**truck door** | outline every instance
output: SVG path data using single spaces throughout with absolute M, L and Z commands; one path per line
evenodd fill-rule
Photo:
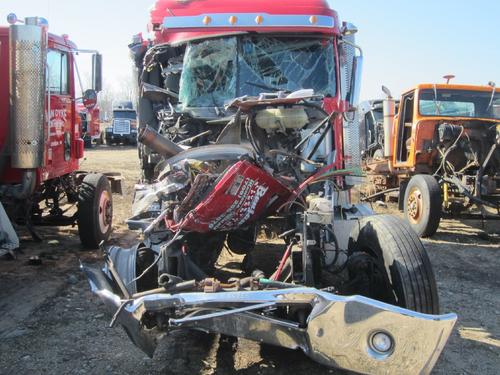
M 415 95 L 415 90 L 404 95 L 401 102 L 400 107 L 396 138 L 396 154 L 395 152 L 396 161 L 395 166 L 400 167 L 409 166 L 408 164 L 411 160 L 410 156 L 411 148 L 414 113 Z
M 70 83 L 70 62 L 69 53 L 54 49 L 50 49 L 47 54 L 47 105 L 49 109 L 48 120 L 48 135 L 47 133 L 48 143 L 46 159 L 48 178 L 54 178 L 65 174 L 71 172 L 72 154 L 72 137 L 73 111 L 73 106 Z

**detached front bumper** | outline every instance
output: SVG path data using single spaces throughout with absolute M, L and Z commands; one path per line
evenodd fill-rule
M 361 373 L 380 374 L 427 374 L 432 370 L 450 335 L 457 318 L 456 314 L 436 315 L 426 315 L 359 296 L 343 297 L 311 288 L 297 288 L 276 290 L 206 293 L 154 294 L 126 301 L 113 292 L 107 277 L 101 270 L 82 265 L 82 269 L 87 275 L 92 291 L 98 295 L 115 316 L 116 321 L 123 325 L 133 342 L 149 356 L 153 356 L 159 331 L 146 329 L 142 323 L 145 316 L 189 309 L 190 314 L 170 319 L 164 324 L 167 329 L 189 328 L 234 336 L 292 349 L 300 349 L 314 360 L 327 366 L 341 368 Z M 306 305 L 313 307 L 304 328 L 293 322 L 262 313 L 278 307 L 293 307 Z

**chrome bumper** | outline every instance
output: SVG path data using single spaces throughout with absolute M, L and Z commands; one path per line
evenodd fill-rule
M 146 329 L 141 322 L 145 313 L 165 312 L 188 308 L 201 310 L 180 318 L 167 320 L 167 329 L 189 328 L 239 337 L 291 349 L 300 349 L 314 360 L 327 366 L 341 368 L 361 373 L 378 374 L 427 374 L 432 370 L 449 337 L 457 318 L 456 314 L 436 315 L 426 315 L 359 296 L 339 296 L 312 288 L 298 288 L 278 290 L 207 293 L 155 294 L 127 301 L 114 294 L 106 276 L 101 270 L 82 265 L 82 269 L 87 275 L 92 291 L 98 295 L 115 316 L 117 322 L 123 325 L 134 343 L 151 357 L 154 352 L 159 331 Z M 290 306 L 309 304 L 313 307 L 305 327 L 301 327 L 296 323 L 253 312 L 281 306 Z M 373 336 L 380 331 L 392 339 L 392 346 L 385 352 L 377 351 L 373 344 Z

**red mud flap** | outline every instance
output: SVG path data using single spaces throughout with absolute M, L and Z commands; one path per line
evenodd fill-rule
M 154 294 L 126 301 L 113 293 L 106 276 L 101 270 L 82 265 L 82 269 L 87 275 L 91 288 L 115 314 L 116 321 L 123 325 L 133 342 L 151 357 L 155 349 L 157 331 L 146 329 L 141 322 L 143 317 L 158 314 L 169 314 L 168 329 L 189 328 L 234 336 L 292 349 L 300 349 L 314 360 L 327 366 L 341 368 L 361 373 L 380 374 L 428 374 L 432 370 L 450 335 L 457 318 L 456 314 L 436 315 L 422 314 L 359 296 L 343 297 L 311 288 L 298 288 L 275 290 L 207 293 Z M 312 309 L 305 326 L 271 315 L 267 309 L 277 307 L 294 307 L 310 305 Z M 189 315 L 182 314 L 187 308 Z

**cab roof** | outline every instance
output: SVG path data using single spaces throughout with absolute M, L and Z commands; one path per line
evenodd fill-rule
M 255 32 L 320 33 L 333 35 L 339 33 L 340 27 L 337 12 L 331 9 L 325 0 L 243 0 L 157 0 L 150 12 L 150 22 L 147 28 L 155 33 L 154 44 L 161 44 L 165 43 L 176 44 L 190 40 L 251 31 Z
M 76 44 L 70 40 L 62 36 L 51 33 L 49 33 L 49 46 L 50 48 L 50 44 L 57 44 L 57 45 L 65 47 L 72 50 L 76 50 L 77 48 Z M 0 26 L 0 35 L 4 36 L 8 36 L 9 34 L 9 26 Z
M 427 83 L 419 84 L 408 90 L 405 91 L 408 92 L 417 89 L 417 90 L 434 89 L 435 86 L 437 90 L 457 90 L 478 91 L 486 91 L 491 92 L 493 88 L 488 85 L 475 85 L 453 84 L 449 84 L 443 83 L 437 84 Z M 500 92 L 500 88 L 496 88 L 496 92 Z

